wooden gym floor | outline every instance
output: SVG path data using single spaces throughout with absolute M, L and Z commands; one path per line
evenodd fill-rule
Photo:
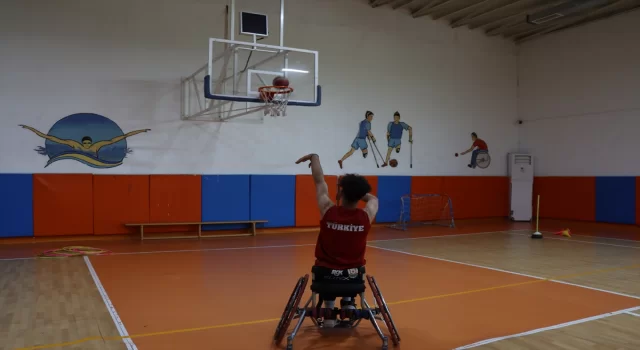
M 0 244 L 0 349 L 274 349 L 270 342 L 274 329 L 297 278 L 311 270 L 315 233 L 279 233 L 247 238 L 139 242 L 131 239 Z M 401 350 L 473 348 L 486 349 L 639 349 L 640 343 L 640 227 L 544 221 L 541 228 L 552 231 L 569 226 L 574 237 L 565 238 L 546 233 L 544 240 L 530 240 L 530 225 L 499 220 L 459 221 L 456 229 L 428 227 L 403 232 L 377 226 L 372 232 L 368 252 L 368 272 L 376 277 L 402 336 Z M 356 330 L 320 332 L 307 319 L 294 344 L 294 349 L 378 349 L 381 343 L 370 324 L 363 322 Z M 85 258 L 37 259 L 32 256 L 47 249 L 70 245 L 85 245 L 113 250 L 114 255 Z

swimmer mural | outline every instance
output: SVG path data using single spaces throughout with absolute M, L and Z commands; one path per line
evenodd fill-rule
M 49 159 L 45 165 L 46 168 L 53 163 L 65 159 L 74 160 L 94 168 L 112 168 L 121 165 L 128 154 L 133 152 L 128 148 L 126 139 L 132 136 L 150 131 L 150 129 L 142 129 L 129 132 L 124 134 L 122 130 L 115 122 L 101 115 L 89 113 L 77 113 L 65 117 L 57 121 L 46 134 L 41 132 L 34 128 L 26 125 L 19 126 L 31 131 L 46 141 L 44 147 L 39 146 L 34 150 L 41 155 L 48 156 Z

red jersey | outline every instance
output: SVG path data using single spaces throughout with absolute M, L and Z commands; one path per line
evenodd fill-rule
M 474 142 L 473 145 L 474 147 L 478 147 L 479 150 L 488 150 L 488 146 L 487 146 L 486 142 L 481 139 L 477 138 Z
M 360 267 L 366 265 L 365 252 L 367 243 L 366 239 L 371 226 L 370 220 L 368 215 L 363 209 L 355 208 L 347 208 L 335 205 L 328 209 L 320 223 L 320 231 L 317 242 L 315 252 L 316 261 L 315 265 L 333 269 L 344 269 Z

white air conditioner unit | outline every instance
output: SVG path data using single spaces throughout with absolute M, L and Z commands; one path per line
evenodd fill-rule
M 533 203 L 533 156 L 528 154 L 516 153 L 508 153 L 508 171 L 510 178 L 510 218 L 515 221 L 531 221 L 532 217 Z

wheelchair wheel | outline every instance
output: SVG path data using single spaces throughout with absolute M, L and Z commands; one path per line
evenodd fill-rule
M 304 277 L 300 277 L 294 288 L 292 293 L 284 310 L 274 335 L 274 340 L 278 346 L 283 339 L 286 334 L 288 328 L 298 309 L 299 304 L 309 279 L 309 275 L 307 273 Z
M 488 152 L 483 152 L 479 153 L 476 159 L 476 163 L 477 167 L 484 169 L 488 168 L 491 162 L 491 158 Z
M 394 323 L 387 305 L 374 277 L 369 275 L 368 274 L 367 279 L 371 289 L 374 297 L 380 309 L 380 313 L 390 333 L 390 337 L 394 345 L 397 346 L 401 340 L 398 333 L 397 329 Z

